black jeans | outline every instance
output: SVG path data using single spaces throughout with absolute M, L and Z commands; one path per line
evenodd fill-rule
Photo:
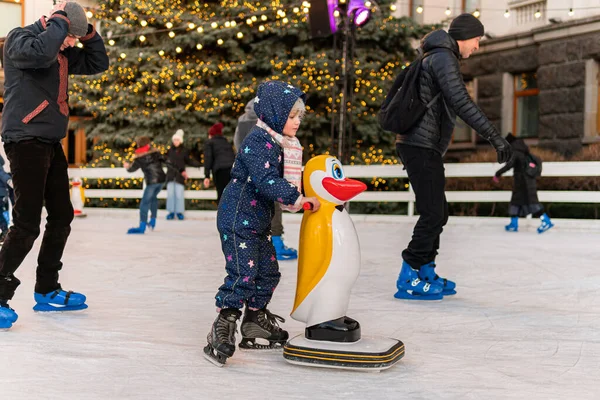
M 397 153 L 407 171 L 408 176 L 416 197 L 416 210 L 420 216 L 414 228 L 412 239 L 402 254 L 403 259 L 415 269 L 434 261 L 438 253 L 440 242 L 440 236 L 447 221 L 449 212 L 445 194 L 445 172 L 442 157 L 439 153 L 433 150 L 406 145 L 397 144 Z
M 224 169 L 219 169 L 214 172 L 214 179 L 215 185 L 217 192 L 218 197 L 216 202 L 219 203 L 223 192 L 225 188 L 229 182 L 231 178 L 230 174 L 231 172 L 231 168 L 226 168 Z
M 20 281 L 13 275 L 29 252 L 40 233 L 41 213 L 44 205 L 48 214 L 45 230 L 38 258 L 35 292 L 48 293 L 61 287 L 57 280 L 62 266 L 61 258 L 71 229 L 70 225 L 74 217 L 69 190 L 68 164 L 60 143 L 48 144 L 35 140 L 29 140 L 16 143 L 9 143 L 5 145 L 6 154 L 10 162 L 15 195 L 15 202 L 13 212 L 13 224 L 0 251 L 0 299 L 11 300 Z
M 274 236 L 282 236 L 284 232 L 284 230 L 282 222 L 282 217 L 283 211 L 281 208 L 281 204 L 276 202 L 275 207 L 274 214 L 271 221 L 271 235 Z

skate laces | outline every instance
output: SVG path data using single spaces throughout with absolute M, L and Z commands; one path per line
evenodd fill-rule
M 237 325 L 236 323 L 237 319 L 235 314 L 230 314 L 226 316 L 223 315 L 219 315 L 219 320 L 216 326 L 216 336 L 222 340 L 230 342 L 235 342 L 235 334 Z M 231 325 L 234 325 L 234 329 L 230 329 Z M 234 317 L 236 319 L 231 320 L 230 317 Z
M 258 317 L 258 321 L 263 325 L 265 323 L 272 327 L 278 329 L 276 330 L 281 330 L 279 323 L 284 323 L 285 319 L 282 317 L 274 314 L 265 308 L 265 309 L 259 311 Z

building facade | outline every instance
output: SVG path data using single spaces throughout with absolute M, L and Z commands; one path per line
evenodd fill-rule
M 462 70 L 468 90 L 480 107 L 504 135 L 510 131 L 530 144 L 551 149 L 566 156 L 572 155 L 586 145 L 600 141 L 600 0 L 406 0 L 397 3 L 396 15 L 408 15 L 425 24 L 440 24 L 447 27 L 453 17 L 463 12 L 470 12 L 479 17 L 485 27 L 486 35 L 481 43 L 480 50 L 462 63 Z M 450 155 L 472 150 L 486 143 L 459 119 L 450 150 Z

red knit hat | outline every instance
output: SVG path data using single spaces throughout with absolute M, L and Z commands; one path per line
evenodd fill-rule
M 208 133 L 209 133 L 209 137 L 222 135 L 223 124 L 219 122 L 219 123 L 214 124 L 209 130 Z

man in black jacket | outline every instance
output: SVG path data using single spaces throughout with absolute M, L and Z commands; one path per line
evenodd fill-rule
M 420 216 L 413 233 L 412 240 L 402 254 L 403 264 L 397 283 L 398 291 L 395 296 L 404 299 L 441 299 L 443 295 L 455 294 L 455 283 L 437 276 L 434 269 L 440 242 L 440 235 L 448 219 L 448 206 L 445 195 L 445 179 L 443 157 L 449 145 L 457 116 L 474 129 L 479 135 L 488 140 L 497 151 L 499 164 L 507 162 L 512 154 L 510 146 L 470 97 L 465 86 L 460 70 L 459 59 L 468 57 L 479 48 L 479 42 L 484 33 L 484 28 L 480 21 L 471 14 L 462 14 L 453 20 L 448 33 L 442 30 L 431 32 L 422 40 L 421 49 L 424 53 L 431 53 L 423 58 L 419 80 L 419 92 L 423 104 L 429 103 L 438 93 L 442 94 L 427 111 L 421 120 L 405 134 L 397 135 L 396 143 L 397 153 L 407 171 L 416 199 L 416 208 Z
M 49 18 L 43 17 L 32 25 L 12 30 L 7 36 L 4 47 L 5 103 L 2 115 L 2 137 L 10 163 L 15 193 L 14 223 L 0 252 L 0 327 L 10 327 L 18 317 L 7 305 L 20 281 L 13 275 L 32 247 L 40 232 L 42 206 L 46 207 L 48 213 L 46 227 L 39 254 L 34 297 L 37 303 L 34 309 L 40 311 L 51 311 L 57 304 L 59 311 L 87 308 L 83 294 L 62 291 L 59 281 L 59 272 L 62 267 L 61 259 L 69 235 L 73 212 L 69 192 L 68 164 L 60 142 L 66 135 L 69 118 L 68 93 L 68 74 L 96 74 L 108 69 L 109 62 L 102 38 L 88 22 L 83 8 L 74 1 L 56 5 Z M 73 47 L 78 39 L 83 44 L 82 48 Z

